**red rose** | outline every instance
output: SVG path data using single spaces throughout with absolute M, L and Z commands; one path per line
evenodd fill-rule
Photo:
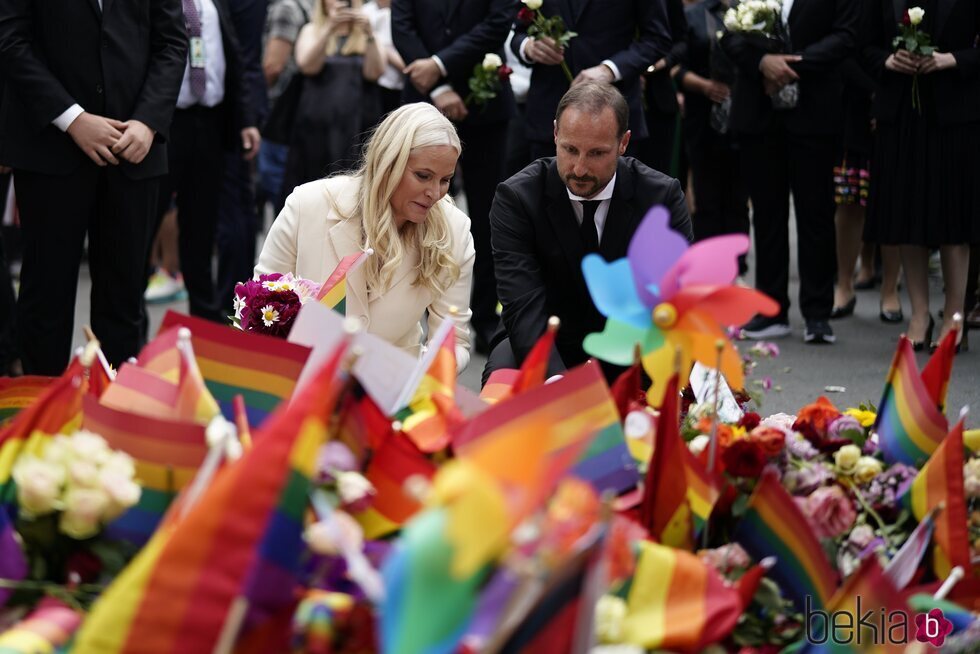
M 505 64 L 497 70 L 499 81 L 504 82 L 508 80 L 513 71 L 510 67 Z
M 751 431 L 759 425 L 761 421 L 761 416 L 755 412 L 746 412 L 739 421 L 738 425 L 742 427 L 747 431 Z
M 535 12 L 525 6 L 521 8 L 517 15 L 517 21 L 524 23 L 532 23 L 535 17 Z M 906 11 L 906 18 L 908 15 Z
M 784 447 L 785 443 L 785 436 L 783 432 L 775 428 L 763 427 L 758 427 L 753 429 L 749 436 L 750 440 L 759 444 L 762 449 L 768 457 L 774 457 L 780 454 Z
M 722 458 L 727 472 L 736 477 L 759 477 L 767 461 L 765 453 L 759 444 L 747 439 L 740 439 L 735 441 L 725 449 Z
M 910 26 L 911 25 L 911 21 L 908 9 L 906 9 L 903 15 L 902 20 L 902 24 L 906 26 Z

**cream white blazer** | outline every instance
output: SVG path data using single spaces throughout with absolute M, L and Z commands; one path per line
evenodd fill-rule
M 470 231 L 470 219 L 454 205 L 447 211 L 452 238 L 452 255 L 460 268 L 460 277 L 445 293 L 437 297 L 425 287 L 413 285 L 420 253 L 416 250 L 408 250 L 394 276 L 391 288 L 385 293 L 368 295 L 363 267 L 358 268 L 347 278 L 346 316 L 358 318 L 367 331 L 403 349 L 414 357 L 420 356 L 422 335 L 421 319 L 428 309 L 428 333 L 432 336 L 445 319 L 455 319 L 457 369 L 461 371 L 468 364 L 471 339 L 468 324 L 471 317 L 470 299 L 475 252 Z M 341 217 L 350 214 L 355 201 L 356 182 L 351 177 L 339 176 L 315 181 L 294 188 L 268 234 L 255 269 L 255 275 L 276 272 L 293 274 L 319 283 L 327 279 L 343 257 L 362 250 L 360 223 Z M 449 309 L 454 306 L 458 309 L 454 317 Z

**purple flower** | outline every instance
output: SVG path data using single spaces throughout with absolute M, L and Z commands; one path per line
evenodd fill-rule
M 790 454 L 797 458 L 808 460 L 817 456 L 819 452 L 810 442 L 795 433 L 790 433 L 786 439 L 786 447 Z
M 857 419 L 850 415 L 844 414 L 834 420 L 830 425 L 828 429 L 828 436 L 831 438 L 847 438 L 846 432 L 853 431 L 863 435 L 863 429 Z
M 783 483 L 790 492 L 797 495 L 807 495 L 834 478 L 834 476 L 829 467 L 822 463 L 817 462 L 807 465 L 801 469 L 791 468 L 784 476 Z

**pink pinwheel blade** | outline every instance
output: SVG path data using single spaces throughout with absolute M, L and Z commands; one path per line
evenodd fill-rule
M 665 274 L 661 284 L 660 296 L 665 299 L 670 299 L 676 292 L 685 287 L 702 284 L 723 285 L 730 285 L 738 274 L 738 256 L 748 251 L 750 242 L 748 237 L 742 234 L 733 234 L 706 239 L 696 243 L 686 250 L 677 261 Z
M 765 315 L 777 315 L 780 306 L 769 297 L 754 289 L 732 286 L 699 285 L 685 288 L 674 295 L 671 301 L 680 316 L 684 316 L 688 312 L 695 309 L 711 317 L 720 325 L 739 325 L 747 321 L 758 313 Z
M 660 288 L 664 276 L 686 251 L 688 246 L 687 239 L 669 227 L 670 214 L 665 207 L 658 205 L 649 210 L 634 234 L 629 246 L 627 255 L 633 272 L 634 281 L 639 298 L 648 308 L 652 308 L 661 301 L 662 295 Z

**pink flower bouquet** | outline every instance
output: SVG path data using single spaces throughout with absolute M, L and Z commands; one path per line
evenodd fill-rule
M 304 279 L 295 277 L 290 273 L 270 273 L 236 285 L 235 292 L 233 323 L 240 329 L 269 335 L 286 339 L 302 305 L 311 299 L 315 299 L 320 289 L 320 284 Z

